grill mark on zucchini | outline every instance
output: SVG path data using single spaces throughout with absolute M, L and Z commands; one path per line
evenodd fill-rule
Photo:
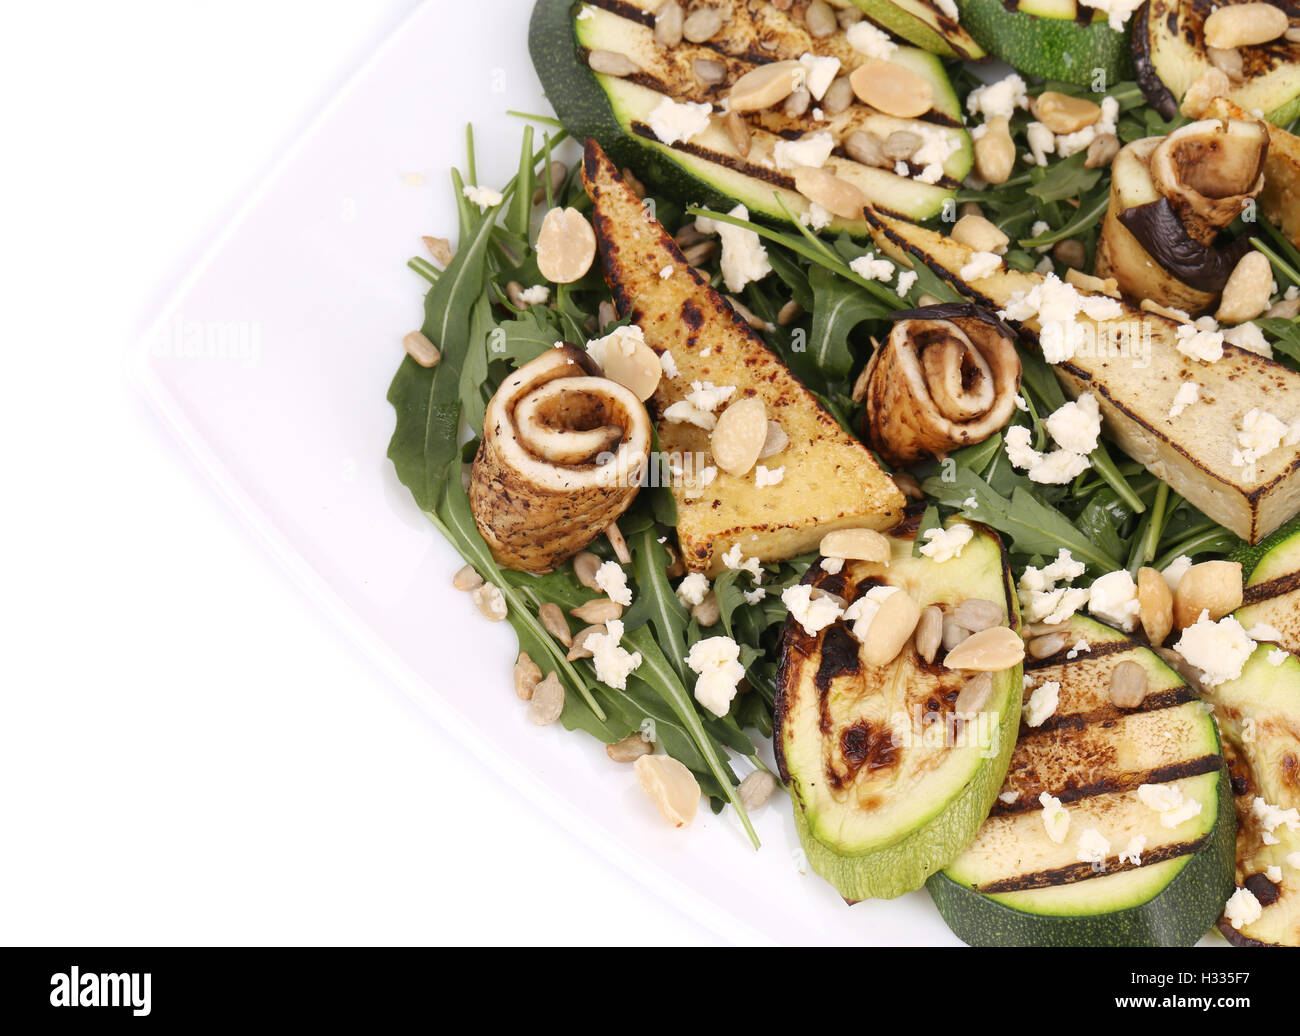
M 620 0 L 584 0 L 589 5 L 652 29 L 655 25 L 655 14 Z
M 982 894 L 1008 893 L 1050 888 L 1140 868 L 1130 862 L 1120 863 L 1117 857 L 1108 857 L 1104 871 L 1095 872 L 1091 864 L 1081 862 L 1058 868 L 1019 875 L 978 886 L 975 890 Z M 1209 843 L 1211 836 L 1207 835 L 1193 842 L 1173 843 L 1143 851 L 1141 868 L 1199 852 Z
M 1288 594 L 1300 588 L 1300 571 L 1283 575 L 1256 585 L 1245 587 L 1243 591 L 1243 607 L 1257 604 L 1270 599 Z
M 1148 694 L 1140 707 L 1132 709 L 1120 709 L 1111 705 L 1089 711 L 1062 715 L 1054 714 L 1036 728 L 1022 727 L 1022 740 L 1029 740 L 1055 730 L 1082 731 L 1089 727 L 1111 723 L 1129 715 L 1154 712 L 1182 705 L 1198 700 L 1198 694 L 1186 685 Z
M 1068 646 L 1053 654 L 1042 659 L 1026 658 L 1024 667 L 1027 672 L 1078 661 L 1100 658 L 1113 654 L 1127 652 L 1136 645 L 1132 640 L 1121 640 L 1119 641 L 1105 642 L 1078 652 L 1075 656 L 1067 658 L 1068 652 L 1074 649 Z
M 1198 758 L 1155 768 L 1142 772 L 1104 778 L 1091 784 L 1072 789 L 1047 789 L 1048 793 L 1059 799 L 1064 806 L 1102 795 L 1135 791 L 1144 784 L 1163 784 L 1216 771 L 1222 765 L 1218 756 L 1206 755 Z M 1036 811 L 1040 807 L 1037 799 L 1022 792 L 1016 801 L 1008 804 L 998 800 L 989 816 L 1011 816 Z

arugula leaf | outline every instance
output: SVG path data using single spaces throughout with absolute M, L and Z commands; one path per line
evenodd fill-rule
M 1065 159 L 1053 162 L 1041 176 L 1037 176 L 1038 170 L 1034 170 L 1036 182 L 1027 188 L 1027 193 L 1042 202 L 1047 203 L 1080 198 L 1095 186 L 1102 175 L 1103 169 L 1085 169 L 1086 153 L 1080 152 Z
M 638 594 L 632 609 L 644 610 L 677 674 L 683 681 L 687 681 L 686 652 L 683 631 L 689 620 L 689 614 L 677 597 L 667 578 L 668 555 L 662 544 L 658 543 L 655 526 L 651 525 L 637 534 L 633 560 Z
M 848 343 L 848 334 L 865 320 L 882 318 L 890 312 L 879 301 L 824 267 L 813 266 L 809 280 L 814 294 L 813 317 L 808 343 L 808 357 L 828 380 L 841 380 L 847 378 L 853 366 L 853 356 Z
M 923 484 L 924 491 L 944 505 L 956 508 L 963 517 L 986 524 L 1009 537 L 1015 552 L 1030 555 L 1052 556 L 1062 547 L 1068 548 L 1076 559 L 1083 561 L 1092 569 L 1104 573 L 1120 568 L 1120 559 L 1089 539 L 1067 518 L 1057 510 L 1041 502 L 1022 486 L 1016 486 L 1010 499 L 1003 497 L 981 478 L 968 470 L 959 468 L 950 478 L 932 477 Z

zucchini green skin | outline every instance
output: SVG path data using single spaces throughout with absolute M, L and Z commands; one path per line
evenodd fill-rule
M 1111 913 L 1084 915 L 1039 915 L 1017 910 L 959 884 L 940 871 L 929 879 L 926 886 L 939 912 L 955 935 L 971 946 L 1099 947 L 1104 946 L 1160 947 L 1193 945 L 1214 926 L 1235 886 L 1236 820 L 1229 778 L 1225 769 L 1219 776 L 1218 815 L 1209 844 L 1192 856 L 1174 879 L 1146 903 Z
M 857 857 L 840 854 L 813 837 L 797 801 L 794 810 L 795 827 L 811 868 L 832 884 L 845 900 L 852 903 L 867 899 L 891 899 L 920 888 L 921 881 L 913 878 L 915 874 L 938 873 L 976 836 L 996 801 L 1015 746 L 1021 715 L 1013 708 L 1004 710 L 998 730 L 998 750 L 980 780 L 973 780 L 937 816 L 896 843 Z M 1020 666 L 1009 672 L 1018 686 L 1023 674 Z
M 853 0 L 854 4 L 874 23 L 928 52 L 944 57 L 978 60 L 988 56 L 973 38 L 965 39 L 960 25 L 955 34 L 947 33 L 935 22 L 937 12 L 929 11 L 929 19 L 921 16 L 917 9 L 931 6 L 902 0 Z
M 1111 30 L 1104 16 L 1085 26 L 1071 19 L 1050 18 L 1007 9 L 1001 0 L 957 0 L 961 23 L 975 40 L 992 54 L 1011 64 L 1019 73 L 1079 85 L 1091 86 L 1097 69 L 1104 70 L 1107 87 L 1133 76 L 1129 31 L 1118 33 Z
M 707 181 L 693 175 L 622 128 L 604 90 L 589 67 L 579 59 L 574 17 L 575 0 L 537 0 L 530 20 L 529 52 L 545 93 L 564 128 L 580 143 L 587 138 L 595 138 L 618 168 L 633 167 L 639 179 L 676 198 L 713 209 L 729 210 L 735 202 Z
M 1296 517 L 1286 523 L 1255 546 L 1247 546 L 1233 552 L 1228 559 L 1242 564 L 1242 579 L 1249 582 L 1253 574 L 1268 554 L 1300 532 L 1300 517 Z

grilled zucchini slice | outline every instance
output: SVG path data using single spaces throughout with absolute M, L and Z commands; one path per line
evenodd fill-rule
M 1020 708 L 1021 666 L 995 673 L 992 694 L 974 721 L 957 720 L 953 705 L 966 678 L 942 666 L 942 654 L 928 664 L 910 642 L 895 661 L 883 667 L 867 665 L 847 624 L 841 620 L 812 637 L 792 618 L 784 631 L 774 736 L 778 763 L 792 794 L 796 824 L 809 865 L 850 901 L 894 897 L 919 888 L 930 875 L 950 861 L 976 833 L 994 801 L 1013 746 Z M 1018 612 L 1001 543 L 993 531 L 978 526 L 959 556 L 941 563 L 913 555 L 914 533 L 894 533 L 890 565 L 850 562 L 835 576 L 814 565 L 807 581 L 851 603 L 878 584 L 901 587 L 922 607 L 935 604 L 947 610 L 972 597 L 999 603 L 1009 625 L 1018 626 Z
M 755 216 L 776 222 L 807 216 L 810 204 L 795 191 L 792 171 L 779 169 L 772 158 L 776 143 L 811 133 L 831 132 L 837 145 L 830 159 L 836 175 L 852 183 L 880 208 L 908 219 L 923 220 L 939 215 L 973 165 L 973 149 L 963 125 L 962 106 L 937 56 L 903 45 L 889 57 L 929 81 L 935 103 L 922 119 L 896 119 L 854 103 L 838 114 L 821 112 L 814 100 L 802 117 L 785 116 L 780 107 L 748 115 L 749 151 L 742 155 L 721 117 L 714 117 L 705 132 L 668 146 L 650 128 L 650 115 L 663 100 L 713 104 L 716 114 L 735 80 L 761 63 L 796 59 L 807 53 L 840 58 L 842 74 L 865 61 L 840 32 L 817 40 L 791 18 L 768 3 L 751 10 L 745 0 L 730 0 L 731 19 L 721 33 L 703 45 L 685 42 L 668 50 L 655 41 L 653 12 L 659 0 L 600 0 L 580 5 L 567 0 L 537 0 L 530 28 L 530 50 L 543 87 L 561 122 L 576 139 L 595 138 L 620 168 L 632 168 L 644 182 L 681 201 L 728 209 L 740 201 Z M 857 129 L 885 136 L 896 130 L 944 134 L 954 150 L 942 164 L 943 177 L 934 184 L 911 178 L 923 168 L 908 166 L 907 175 L 853 161 L 843 149 L 844 140 Z M 629 57 L 640 70 L 624 77 L 593 73 L 587 62 L 591 51 L 607 51 Z M 719 63 L 726 68 L 722 82 L 706 85 L 694 73 L 697 59 Z M 867 229 L 863 221 L 835 219 L 828 227 L 862 236 Z
M 1131 76 L 1132 68 L 1128 32 L 1116 32 L 1110 28 L 1106 14 L 1070 0 L 957 0 L 962 24 L 981 45 L 1022 73 L 1081 85 L 1091 85 L 1100 71 L 1110 85 Z
M 1054 682 L 1060 687 L 1057 711 L 1037 728 L 1022 727 L 1001 797 L 972 844 L 927 885 L 936 905 L 955 934 L 971 945 L 1191 945 L 1212 927 L 1232 889 L 1232 851 L 1235 822 L 1216 726 L 1193 690 L 1153 652 L 1109 627 L 1078 615 L 1071 620 L 1067 650 L 1026 666 L 1026 700 L 1041 683 Z M 1199 813 L 1170 828 L 1137 794 L 1141 785 L 1168 785 L 1202 806 Z M 1118 709 L 1109 701 L 1108 684 L 1116 665 L 1132 660 L 1146 671 L 1149 693 L 1139 709 Z M 1070 815 L 1066 837 L 1059 843 L 1049 837 L 1040 795 L 1057 797 Z M 1111 845 L 1101 871 L 1081 859 L 1080 837 L 1093 828 Z M 1119 858 L 1136 838 L 1144 839 L 1139 864 Z

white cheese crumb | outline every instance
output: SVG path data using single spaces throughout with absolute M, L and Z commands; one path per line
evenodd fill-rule
M 672 265 L 667 265 L 660 270 L 659 275 L 660 279 L 665 280 L 669 279 L 672 275 L 674 269 Z
M 608 686 L 621 690 L 626 689 L 627 677 L 643 662 L 640 653 L 630 653 L 620 646 L 625 627 L 621 620 L 613 619 L 606 622 L 606 633 L 595 633 L 589 636 L 585 643 L 586 648 L 592 652 L 597 679 Z
M 733 570 L 745 571 L 749 572 L 753 581 L 756 585 L 762 582 L 763 574 L 758 557 L 745 558 L 739 542 L 723 555 L 722 560 L 726 568 Z
M 1000 80 L 977 88 L 968 95 L 966 103 L 968 111 L 973 115 L 981 115 L 986 120 L 998 117 L 1010 118 L 1018 108 L 1026 109 L 1030 106 L 1025 82 L 1018 74 L 1012 73 Z
M 695 226 L 702 233 L 719 235 L 722 245 L 720 265 L 724 280 L 729 291 L 738 294 L 748 283 L 759 281 L 772 272 L 766 251 L 755 231 L 727 223 L 721 223 L 705 217 L 696 217 Z M 727 214 L 735 218 L 749 220 L 749 214 L 744 204 L 738 204 Z
M 1119 855 L 1119 860 L 1121 864 L 1128 862 L 1140 867 L 1142 863 L 1141 856 L 1147 845 L 1146 835 L 1138 834 L 1132 837 L 1126 847 Z
M 1258 795 L 1252 800 L 1251 814 L 1258 821 L 1261 831 L 1261 838 L 1264 844 L 1278 844 L 1279 840 L 1274 833 L 1278 827 L 1284 825 L 1292 831 L 1300 830 L 1300 811 L 1295 807 L 1285 810 L 1268 802 Z
M 1023 716 L 1026 725 L 1032 728 L 1040 727 L 1046 720 L 1056 713 L 1059 703 L 1060 683 L 1055 681 L 1046 681 L 1034 689 L 1024 707 Z
M 1199 401 L 1200 395 L 1200 386 L 1194 382 L 1184 382 L 1180 387 L 1174 397 L 1168 416 L 1172 420 L 1178 417 L 1191 405 Z
M 472 185 L 468 185 L 463 188 L 463 195 L 472 203 L 478 206 L 481 212 L 485 212 L 490 208 L 494 208 L 502 204 L 504 199 L 502 193 L 490 187 Z
M 1121 33 L 1137 8 L 1141 6 L 1143 0 L 1080 0 L 1083 6 L 1089 7 L 1107 13 L 1109 26 L 1114 32 Z
M 1209 619 L 1208 612 L 1203 611 L 1197 621 L 1185 629 L 1174 647 L 1189 664 L 1201 670 L 1203 683 L 1212 687 L 1239 677 L 1255 647 L 1255 643 L 1236 619 L 1230 616 L 1215 622 Z
M 1026 131 L 1026 138 L 1030 149 L 1032 163 L 1041 166 L 1047 166 L 1047 155 L 1054 153 L 1056 149 L 1056 138 L 1052 131 L 1044 124 L 1034 121 L 1029 124 Z
M 708 103 L 677 102 L 665 96 L 646 118 L 647 123 L 659 141 L 670 146 L 680 142 L 687 141 L 705 131 L 709 126 L 713 107 Z
M 1018 394 L 1014 398 L 1014 403 L 1018 411 L 1027 413 L 1029 410 L 1028 404 L 1022 395 Z
M 1080 862 L 1088 863 L 1098 868 L 1103 869 L 1110 852 L 1110 842 L 1096 828 L 1088 828 L 1080 836 L 1077 846 L 1077 857 Z
M 821 131 L 795 140 L 778 140 L 773 147 L 773 157 L 779 170 L 793 170 L 799 167 L 822 168 L 835 147 L 834 137 L 828 131 Z
M 873 587 L 847 607 L 843 613 L 845 621 L 853 623 L 852 631 L 855 637 L 861 641 L 865 641 L 868 632 L 884 601 L 895 593 L 900 591 L 898 587 L 883 585 Z
M 998 797 L 999 801 L 1009 805 L 1014 803 L 1020 798 L 1020 793 L 1016 791 L 1001 792 Z
M 1132 632 L 1137 626 L 1139 607 L 1136 583 L 1126 569 L 1122 569 L 1102 576 L 1093 583 L 1089 593 L 1089 612 L 1096 618 L 1126 632 Z
M 768 592 L 766 588 L 758 587 L 754 589 L 743 593 L 744 600 L 748 605 L 753 605 L 766 598 Z
M 529 305 L 543 305 L 548 302 L 550 294 L 550 288 L 545 285 L 535 285 L 523 290 L 520 295 L 521 301 Z
M 989 276 L 1001 269 L 1003 262 L 1002 257 L 993 252 L 976 251 L 962 267 L 958 274 L 961 280 L 968 282 L 974 280 L 978 280 Z
M 1176 330 L 1176 347 L 1180 353 L 1204 363 L 1214 363 L 1222 358 L 1224 337 L 1223 332 L 1199 329 L 1193 324 L 1181 324 Z
M 1248 636 L 1257 641 L 1280 642 L 1283 638 L 1282 633 L 1275 627 L 1267 623 L 1259 622 L 1252 626 L 1247 632 Z
M 873 253 L 869 252 L 863 256 L 853 259 L 849 264 L 852 271 L 865 279 L 886 282 L 892 278 L 895 269 L 893 263 L 887 259 L 877 259 Z
M 1267 358 L 1272 358 L 1273 350 L 1271 345 L 1264 336 L 1260 328 L 1255 323 L 1244 323 L 1223 332 L 1223 340 L 1232 345 Z
M 1289 653 L 1279 648 L 1274 648 L 1266 657 L 1269 664 L 1275 667 L 1281 666 L 1286 660 Z
M 677 378 L 680 372 L 674 357 L 670 351 L 666 350 L 659 357 L 661 367 L 666 378 L 673 379 Z
M 600 590 L 604 591 L 609 599 L 626 607 L 632 604 L 632 590 L 628 587 L 626 573 L 616 561 L 606 561 L 596 571 L 594 580 Z
M 810 202 L 808 210 L 801 217 L 801 222 L 817 231 L 823 230 L 833 222 L 834 215 L 816 202 Z
M 919 277 L 917 272 L 911 270 L 907 270 L 899 273 L 896 289 L 897 295 L 901 298 L 905 297 L 912 289 Z
M 1096 449 L 1101 429 L 1101 421 L 1097 399 L 1091 392 L 1084 392 L 1077 400 L 1068 402 L 1051 414 L 1044 422 L 1047 431 L 1059 446 L 1073 453 L 1086 455 Z
M 1162 813 L 1175 809 L 1183 805 L 1184 799 L 1183 793 L 1178 786 L 1169 784 L 1143 784 L 1137 789 L 1137 794 L 1140 801 L 1155 812 Z
M 687 664 L 698 676 L 694 690 L 694 696 L 698 702 L 715 715 L 721 717 L 726 715 L 745 671 L 739 660 L 739 646 L 731 637 L 717 636 L 701 640 L 693 645 L 685 659 Z
M 1058 798 L 1044 792 L 1039 795 L 1039 800 L 1042 807 L 1042 819 L 1049 838 L 1056 844 L 1062 844 L 1066 838 L 1070 824 L 1070 816 Z
M 971 526 L 964 524 L 955 524 L 948 528 L 930 528 L 923 534 L 924 544 L 919 548 L 919 552 L 936 563 L 942 563 L 959 558 L 966 545 L 974 538 L 974 531 Z
M 885 32 L 866 20 L 861 20 L 845 29 L 845 38 L 852 48 L 870 58 L 886 59 L 899 47 Z
M 1282 868 L 1277 865 L 1273 865 L 1266 868 L 1265 875 L 1268 879 L 1276 885 L 1280 884 L 1283 879 Z
M 838 604 L 830 597 L 811 598 L 812 586 L 801 584 L 787 588 L 782 593 L 782 601 L 792 616 L 802 627 L 808 636 L 816 636 L 819 632 L 842 618 L 843 614 Z
M 701 604 L 710 589 L 709 580 L 703 573 L 693 572 L 683 578 L 676 589 L 676 595 L 683 605 L 689 609 Z
M 1163 826 L 1170 829 L 1176 828 L 1188 820 L 1202 813 L 1202 803 L 1192 798 L 1179 807 L 1161 812 L 1160 820 Z
M 1253 408 L 1244 415 L 1237 437 L 1239 449 L 1233 452 L 1231 461 L 1234 466 L 1248 466 L 1268 455 L 1281 445 L 1289 430 L 1287 425 L 1270 413 L 1259 408 Z
M 632 356 L 640 345 L 644 345 L 644 333 L 642 328 L 634 323 L 614 328 L 607 336 L 587 341 L 586 350 L 593 360 L 603 369 L 607 366 L 608 359 L 612 351 L 616 350 L 626 357 Z
M 845 559 L 841 558 L 832 558 L 829 557 L 821 559 L 820 567 L 829 574 L 834 575 L 839 574 L 844 567 Z
M 713 414 L 700 409 L 685 400 L 681 400 L 670 405 L 663 411 L 662 418 L 669 423 L 688 423 L 708 431 L 712 431 L 716 424 L 716 419 Z
M 1237 888 L 1225 907 L 1224 915 L 1234 929 L 1240 931 L 1243 927 L 1254 923 L 1262 917 L 1262 907 L 1255 895 L 1245 888 Z
M 839 58 L 831 56 L 819 56 L 812 53 L 805 53 L 798 58 L 805 71 L 805 87 L 814 100 L 820 101 L 838 73 L 841 63 Z
M 755 466 L 754 483 L 756 488 L 761 489 L 780 484 L 784 478 L 786 469 L 784 466 L 772 469 L 768 469 L 765 465 L 760 464 Z
M 736 386 L 719 386 L 707 381 L 693 381 L 691 385 L 691 391 L 686 394 L 685 400 L 693 406 L 707 412 L 713 412 L 729 401 L 736 391 Z
M 1193 564 L 1192 558 L 1187 555 L 1179 555 L 1162 571 L 1162 575 L 1171 591 L 1175 592 L 1182 577 Z

